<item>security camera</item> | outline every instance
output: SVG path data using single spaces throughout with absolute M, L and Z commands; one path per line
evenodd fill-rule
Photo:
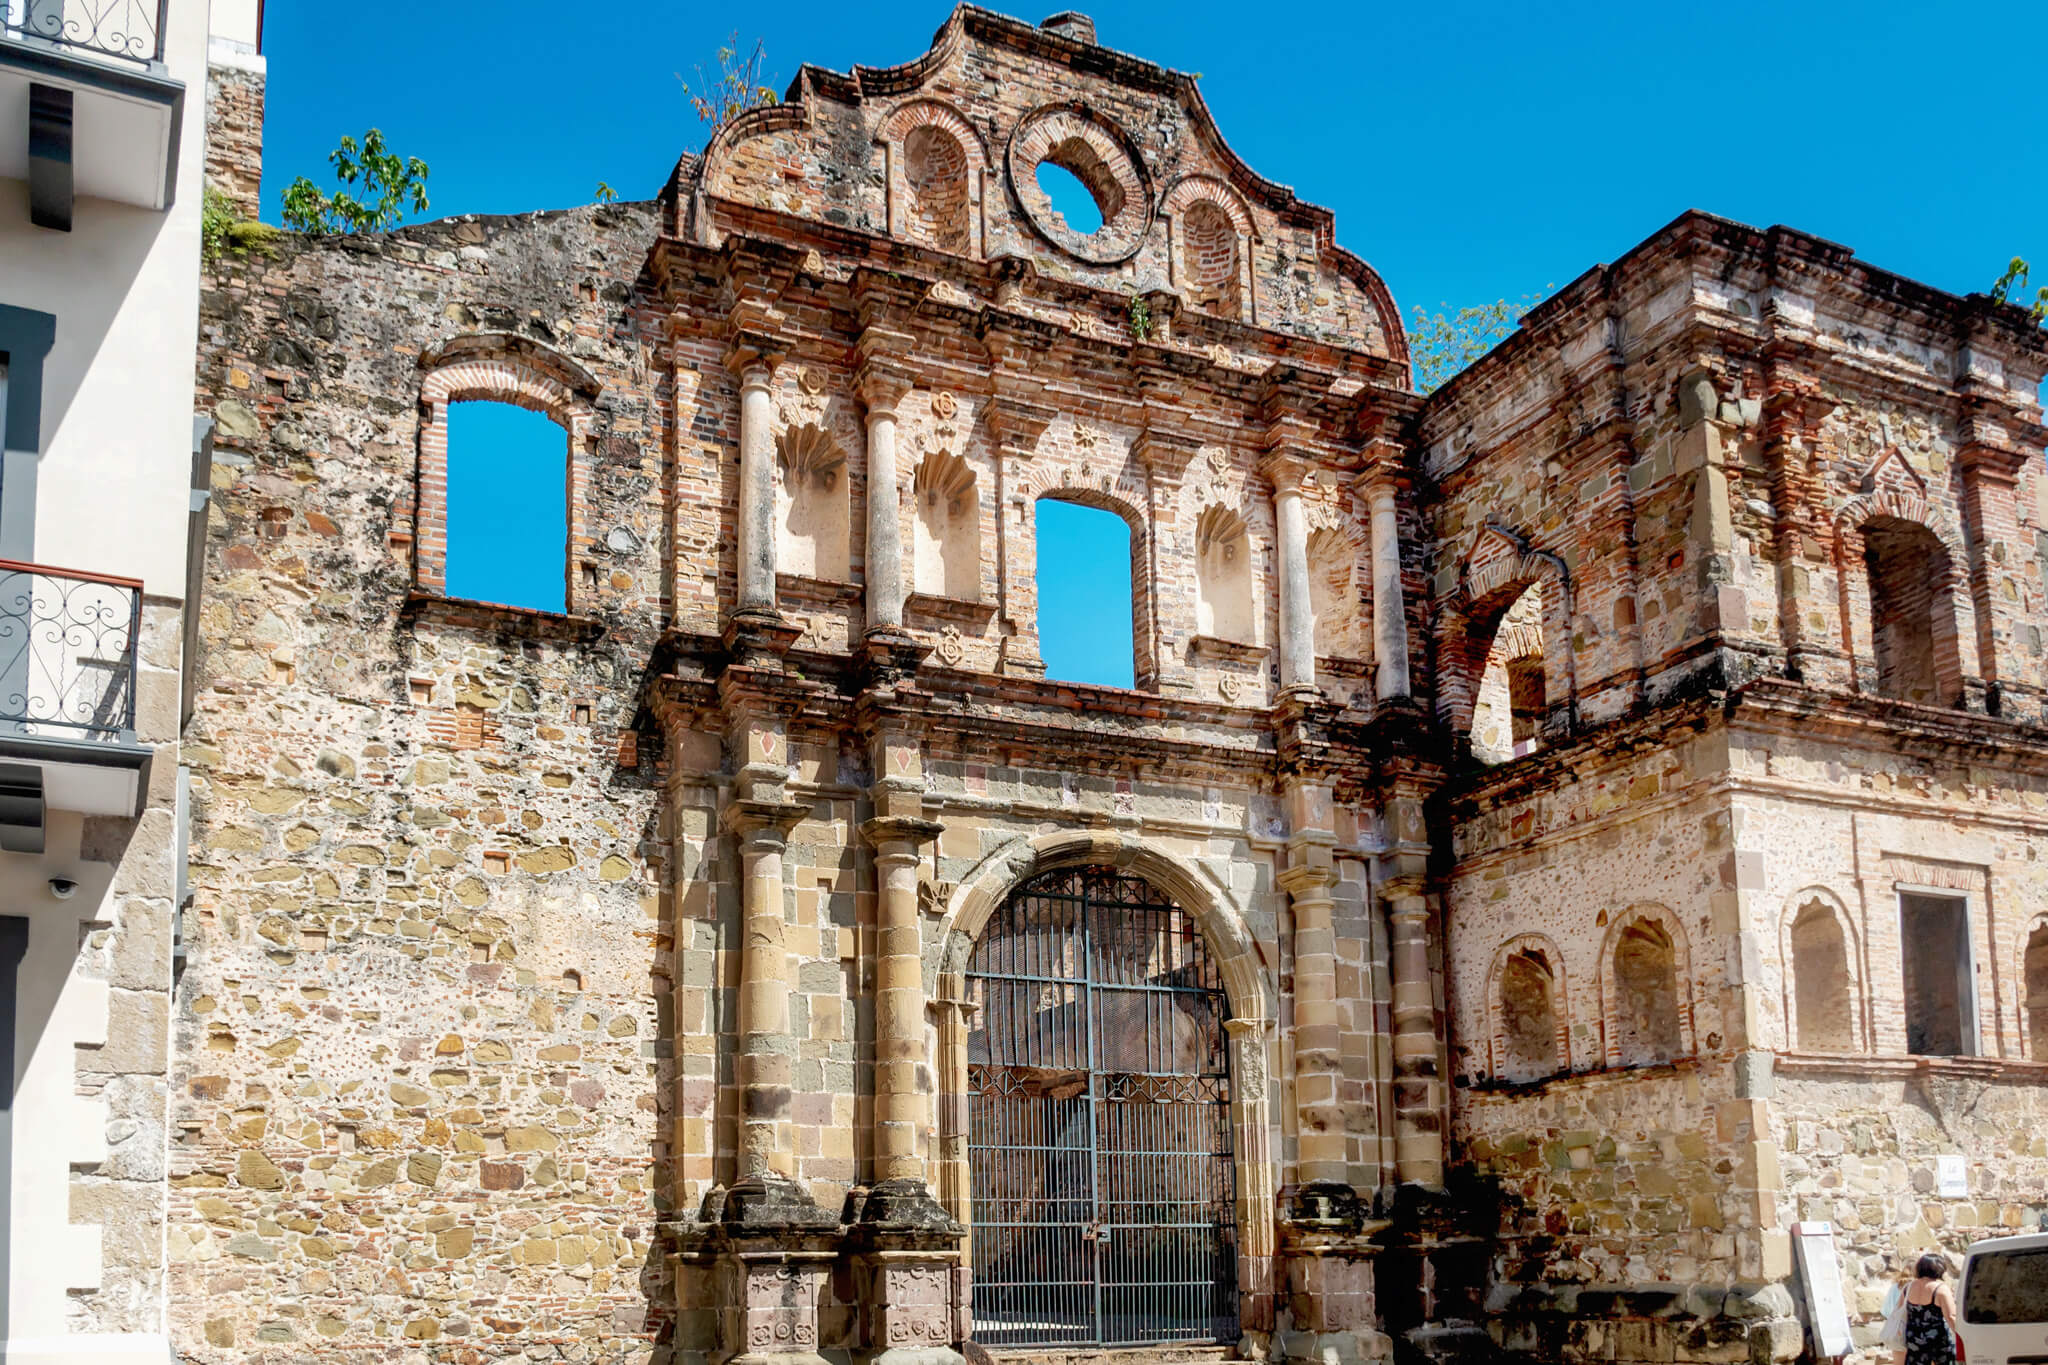
M 48 881 L 49 889 L 54 897 L 61 900 L 67 900 L 75 894 L 78 884 L 74 879 L 63 877 L 53 877 Z

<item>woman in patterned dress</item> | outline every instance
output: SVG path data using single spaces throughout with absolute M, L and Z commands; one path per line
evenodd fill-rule
M 1955 1339 L 1957 1319 L 1954 1297 L 1944 1280 L 1950 1267 L 1944 1255 L 1931 1253 L 1921 1256 L 1915 1268 L 1915 1277 L 1906 1289 L 1906 1315 L 1904 1365 L 1956 1365 Z

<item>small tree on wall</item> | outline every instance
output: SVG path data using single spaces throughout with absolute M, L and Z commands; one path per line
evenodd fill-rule
M 328 158 L 342 185 L 362 185 L 362 199 L 344 189 L 326 195 L 306 176 L 297 177 L 282 196 L 282 218 L 287 228 L 312 234 L 351 233 L 386 230 L 398 224 L 407 213 L 424 213 L 428 207 L 426 184 L 430 168 L 418 157 L 402 158 L 388 149 L 380 130 L 371 127 L 360 143 L 346 135 Z
M 694 68 L 691 76 L 676 73 L 685 96 L 700 119 L 707 125 L 707 138 L 721 126 L 752 108 L 780 103 L 775 90 L 761 79 L 766 47 L 758 38 L 744 58 L 740 57 L 740 41 L 736 30 L 715 54 L 713 71 L 707 74 L 702 64 Z
M 1420 306 L 1413 308 L 1413 321 L 1408 334 L 1415 391 L 1428 395 L 1511 335 L 1523 316 L 1547 296 L 1547 288 L 1517 301 L 1502 299 L 1483 305 L 1463 307 L 1452 313 L 1446 303 L 1433 316 Z

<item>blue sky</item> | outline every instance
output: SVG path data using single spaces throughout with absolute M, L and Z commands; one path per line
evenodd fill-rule
M 1959 292 L 1985 289 L 2016 253 L 2048 266 L 2048 191 L 2040 167 L 2048 121 L 2035 54 L 2044 28 L 2039 3 L 1733 3 L 1712 7 L 1602 3 L 1363 5 L 1302 0 L 1281 10 L 1183 0 L 1088 5 L 1104 44 L 1201 75 L 1203 94 L 1235 150 L 1259 172 L 1336 211 L 1338 239 L 1381 271 L 1401 306 L 1473 303 L 1545 289 L 1618 255 L 1690 206 L 1760 225 L 1783 223 L 1850 245 L 1868 262 Z M 325 183 L 325 157 L 340 135 L 378 125 L 396 150 L 430 162 L 432 213 L 509 212 L 586 203 L 601 180 L 628 199 L 652 195 L 680 152 L 703 139 L 675 75 L 705 63 L 732 31 L 764 40 L 771 83 L 781 89 L 805 60 L 834 68 L 898 63 L 922 53 L 949 10 L 944 4 L 722 6 L 652 3 L 565 7 L 558 0 L 412 5 L 336 23 L 334 6 L 279 0 L 267 7 L 266 217 L 296 173 Z

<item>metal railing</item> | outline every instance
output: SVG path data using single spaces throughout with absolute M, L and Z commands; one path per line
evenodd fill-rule
M 28 38 L 104 56 L 144 64 L 162 62 L 169 0 L 0 0 L 0 40 Z
M 143 585 L 139 580 L 82 573 L 0 559 L 0 732 L 106 742 L 131 741 L 135 731 L 137 650 Z

